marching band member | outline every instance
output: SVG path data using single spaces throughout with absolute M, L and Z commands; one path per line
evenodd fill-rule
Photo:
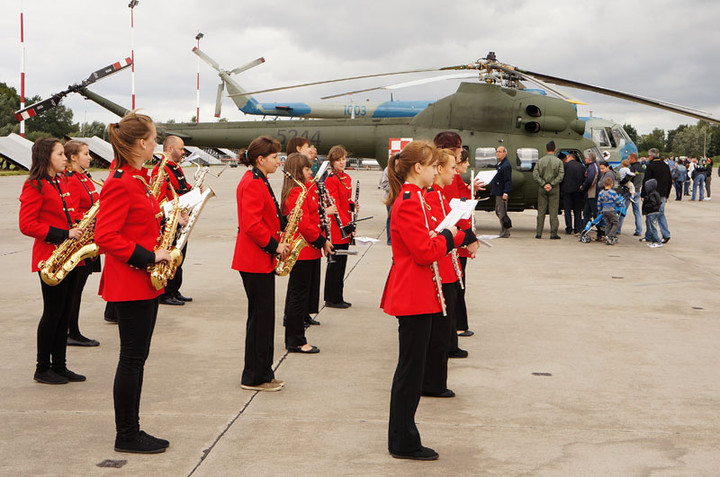
M 469 256 L 473 256 L 478 247 L 478 242 L 471 229 L 471 223 L 467 219 L 458 221 L 457 227 L 465 233 L 464 243 L 468 247 L 462 247 L 438 261 L 447 312 L 447 320 L 443 320 L 443 334 L 446 338 L 446 345 L 444 359 L 436 359 L 437 366 L 443 365 L 435 376 L 446 377 L 447 371 L 447 358 L 464 358 L 468 356 L 468 351 L 459 348 L 456 323 L 457 317 L 457 306 L 462 289 L 460 285 L 463 274 L 459 261 L 459 253 L 463 251 Z M 446 189 L 452 190 L 454 177 L 457 177 L 455 153 L 449 149 L 438 150 L 437 174 L 433 186 L 425 193 L 426 201 L 433 211 L 432 217 L 433 229 L 451 211 L 450 198 L 446 194 Z M 439 397 L 451 397 L 455 394 L 445 388 L 446 380 L 435 379 L 434 382 L 424 383 L 423 395 Z
M 31 267 L 33 272 L 40 272 L 39 262 L 46 260 L 52 255 L 55 247 L 69 238 L 75 239 L 81 236 L 83 231 L 73 226 L 78 219 L 75 200 L 68 191 L 63 174 L 67 163 L 63 145 L 56 138 L 43 138 L 37 140 L 32 148 L 32 161 L 28 179 L 24 184 L 20 198 L 19 225 L 21 233 L 34 238 Z M 43 299 L 43 313 L 37 329 L 37 362 L 33 380 L 47 384 L 64 384 L 70 381 L 85 381 L 86 377 L 67 369 L 66 360 L 67 333 L 73 295 L 77 284 L 78 271 L 74 269 L 57 285 L 51 286 L 40 280 Z
M 282 218 L 281 212 L 267 177 L 277 170 L 279 164 L 278 153 L 281 147 L 278 141 L 265 135 L 253 140 L 240 158 L 241 163 L 253 169 L 245 173 L 239 183 L 236 191 L 238 218 L 238 234 L 231 268 L 240 272 L 248 302 L 248 315 L 246 327 L 244 366 L 240 385 L 243 389 L 258 391 L 279 391 L 285 383 L 275 379 L 272 367 L 274 348 L 273 343 L 275 319 L 275 275 L 276 255 L 284 260 L 289 255 L 290 244 L 279 242 Z
M 432 449 L 422 446 L 419 433 L 414 421 L 415 412 L 421 396 L 428 352 L 434 320 L 442 319 L 443 299 L 437 281 L 434 262 L 446 255 L 463 241 L 464 235 L 453 226 L 442 230 L 439 235 L 430 229 L 428 217 L 436 212 L 428 210 L 421 191 L 432 185 L 436 172 L 434 147 L 424 141 L 414 141 L 389 159 L 388 172 L 390 187 L 387 203 L 392 203 L 391 234 L 393 261 L 385 286 L 381 303 L 384 312 L 397 317 L 399 325 L 399 359 L 392 383 L 388 439 L 388 449 L 392 457 L 421 460 L 435 460 L 439 455 Z
M 336 217 L 330 217 L 331 240 L 334 250 L 348 250 L 351 239 L 351 235 L 355 230 L 355 224 L 350 223 L 352 219 L 352 212 L 355 206 L 351 198 L 352 190 L 352 184 L 350 176 L 345 173 L 347 152 L 343 146 L 337 145 L 332 147 L 327 155 L 327 159 L 330 163 L 331 170 L 324 183 L 328 193 L 332 198 L 337 209 Z M 324 294 L 325 306 L 332 308 L 349 308 L 352 304 L 345 301 L 343 296 L 345 271 L 347 263 L 347 255 L 335 255 L 333 261 L 328 263 L 325 278 Z
M 179 136 L 169 135 L 163 143 L 163 151 L 168 157 L 164 170 L 166 177 L 157 200 L 161 201 L 165 199 L 172 202 L 173 198 L 171 187 L 179 196 L 188 192 L 193 188 L 188 183 L 182 169 L 179 165 L 183 158 L 185 153 L 184 148 L 184 142 Z M 183 259 L 177 268 L 174 277 L 168 280 L 163 293 L 160 297 L 160 304 L 171 305 L 183 305 L 187 302 L 191 302 L 193 298 L 183 296 L 180 291 L 183 274 L 182 266 L 186 258 L 187 244 L 181 250 Z M 159 172 L 159 162 L 152 171 L 152 179 L 155 180 Z
M 162 249 L 154 250 L 161 232 L 162 213 L 148 186 L 149 176 L 142 164 L 151 160 L 156 143 L 156 127 L 148 116 L 130 112 L 119 121 L 108 126 L 109 139 L 114 151 L 117 169 L 105 182 L 100 195 L 100 204 L 95 227 L 95 242 L 105 253 L 105 265 L 100 282 L 100 293 L 106 301 L 115 303 L 115 313 L 118 319 L 120 342 L 119 360 L 114 380 L 113 393 L 116 429 L 115 450 L 119 452 L 146 453 L 162 453 L 169 445 L 168 441 L 154 437 L 139 429 L 139 408 L 144 369 L 157 316 L 159 291 L 152 285 L 147 266 L 164 260 L 171 261 L 170 251 Z
M 285 168 L 295 179 L 304 183 L 307 191 L 302 207 L 302 214 L 298 227 L 298 231 L 308 244 L 301 251 L 290 273 L 285 303 L 285 343 L 287 351 L 308 354 L 318 353 L 320 349 L 307 343 L 304 330 L 304 320 L 319 300 L 320 272 L 320 264 L 323 253 L 331 253 L 332 245 L 323 234 L 324 226 L 320 221 L 318 191 L 312 176 L 310 158 L 300 153 L 292 153 L 287 158 Z M 282 192 L 283 214 L 288 215 L 294 209 L 302 190 L 290 177 L 285 177 Z M 326 214 L 336 213 L 336 207 L 327 207 Z
M 86 143 L 76 140 L 70 140 L 64 144 L 65 155 L 70 163 L 65 175 L 71 196 L 77 198 L 78 215 L 82 217 L 98 199 L 99 195 L 94 184 L 86 172 L 92 159 L 89 152 L 89 148 Z M 101 271 L 99 257 L 77 265 L 78 275 L 78 282 L 72 297 L 71 311 L 69 319 L 67 344 L 73 346 L 95 347 L 99 345 L 99 341 L 83 336 L 79 329 L 78 320 L 83 290 L 88 278 L 91 273 Z

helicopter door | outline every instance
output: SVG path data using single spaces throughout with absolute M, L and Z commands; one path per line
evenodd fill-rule
M 478 147 L 475 151 L 475 169 L 494 168 L 497 161 L 496 153 L 496 149 L 492 147 Z
M 537 163 L 539 156 L 537 148 L 519 148 L 516 153 L 516 157 L 517 167 L 520 171 L 531 171 L 533 168 L 535 163 Z

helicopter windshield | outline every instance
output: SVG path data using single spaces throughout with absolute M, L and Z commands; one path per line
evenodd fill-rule
M 592 128 L 592 141 L 599 145 L 601 147 L 611 147 L 611 142 L 609 136 L 604 128 Z
M 614 125 L 611 130 L 614 141 L 617 145 L 617 147 L 623 147 L 630 141 L 629 137 L 622 127 L 618 125 Z

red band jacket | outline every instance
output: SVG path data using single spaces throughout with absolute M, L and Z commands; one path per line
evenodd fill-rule
M 168 160 L 164 169 L 167 178 L 163 181 L 158 198 L 161 203 L 164 198 L 170 201 L 174 200 L 170 186 L 178 195 L 182 195 L 190 191 L 193 188 L 188 184 L 183 171 L 179 165 L 172 161 Z M 152 171 L 152 180 L 155 180 L 159 172 L 159 162 Z
M 94 183 L 89 179 L 87 175 L 81 172 L 74 171 L 66 173 L 66 177 L 69 191 L 73 197 L 77 198 L 79 214 L 82 217 L 99 198 L 99 194 L 96 189 Z
M 420 198 L 421 189 L 413 184 L 405 183 L 392 207 L 391 218 L 391 233 L 393 261 L 385 286 L 380 305 L 387 314 L 395 316 L 402 316 L 437 313 L 441 312 L 441 307 L 433 277 L 432 264 L 448 254 L 463 238 L 463 233 L 458 233 L 454 240 L 449 231 L 445 230 L 435 237 L 430 238 L 430 230 L 426 224 L 426 217 L 429 225 L 434 211 L 428 209 L 428 204 Z
M 56 247 L 69 237 L 69 230 L 81 216 L 77 210 L 77 199 L 71 195 L 68 189 L 66 180 L 59 175 L 54 178 L 40 179 L 41 191 L 37 189 L 35 181 L 25 180 L 20 198 L 19 227 L 22 234 L 35 238 L 33 246 L 31 269 L 33 273 L 39 271 L 38 262 L 48 259 Z
M 460 174 L 455 174 L 453 183 L 443 188 L 443 195 L 449 200 L 456 198 L 462 198 L 471 199 L 471 192 L 467 184 L 463 180 Z M 464 248 L 458 249 L 458 255 L 461 257 L 470 257 L 470 253 Z M 469 219 L 466 226 L 463 225 L 463 229 L 470 229 L 471 227 Z
M 324 182 L 326 188 L 328 192 L 332 197 L 338 210 L 338 216 L 343 226 L 348 224 L 352 219 L 352 208 L 354 205 L 351 199 L 352 189 L 352 182 L 350 176 L 342 172 L 333 172 L 328 175 Z M 342 238 L 342 235 L 335 219 L 330 216 L 331 238 L 333 244 L 346 244 L 350 243 L 351 237 Z
M 324 234 L 324 225 L 320 223 L 318 196 L 318 191 L 313 180 L 304 184 L 307 189 L 307 195 L 302 206 L 302 217 L 298 225 L 298 231 L 308 244 L 300 253 L 298 260 L 314 260 L 322 257 L 322 248 L 327 240 Z M 290 193 L 283 206 L 283 212 L 286 216 L 290 214 L 296 204 L 302 189 L 298 186 L 293 188 Z
M 146 266 L 154 262 L 155 257 L 154 250 L 160 238 L 162 215 L 156 199 L 151 195 L 147 185 L 149 178 L 146 169 L 137 170 L 126 163 L 115 171 L 105 182 L 100 195 L 100 203 L 95 226 L 95 241 L 106 256 L 105 267 L 101 276 L 99 292 L 106 301 L 112 302 L 145 300 L 154 298 L 161 294 L 163 290 L 156 290 L 152 284 Z
M 232 269 L 239 271 L 253 273 L 268 273 L 273 271 L 276 263 L 275 253 L 279 242 L 281 225 L 279 215 L 280 211 L 271 188 L 262 172 L 256 169 L 246 171 L 239 183 L 236 192 L 238 223 L 238 232 L 232 264 Z

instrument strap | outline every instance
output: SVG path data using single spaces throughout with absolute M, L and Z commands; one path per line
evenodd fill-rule
M 54 188 L 56 188 L 60 196 L 61 200 L 63 204 L 63 210 L 65 214 L 69 227 L 71 228 L 73 227 L 73 223 L 68 210 L 67 204 L 64 198 L 64 195 L 61 189 L 59 180 L 57 176 L 53 178 L 48 180 Z
M 280 222 L 280 229 L 284 230 L 287 224 L 287 220 L 285 216 L 281 212 L 280 206 L 275 197 L 274 192 L 267 178 L 261 171 L 254 167 L 252 169 L 254 175 L 261 178 L 265 184 L 272 199 L 274 203 L 276 209 L 276 213 L 278 218 Z

